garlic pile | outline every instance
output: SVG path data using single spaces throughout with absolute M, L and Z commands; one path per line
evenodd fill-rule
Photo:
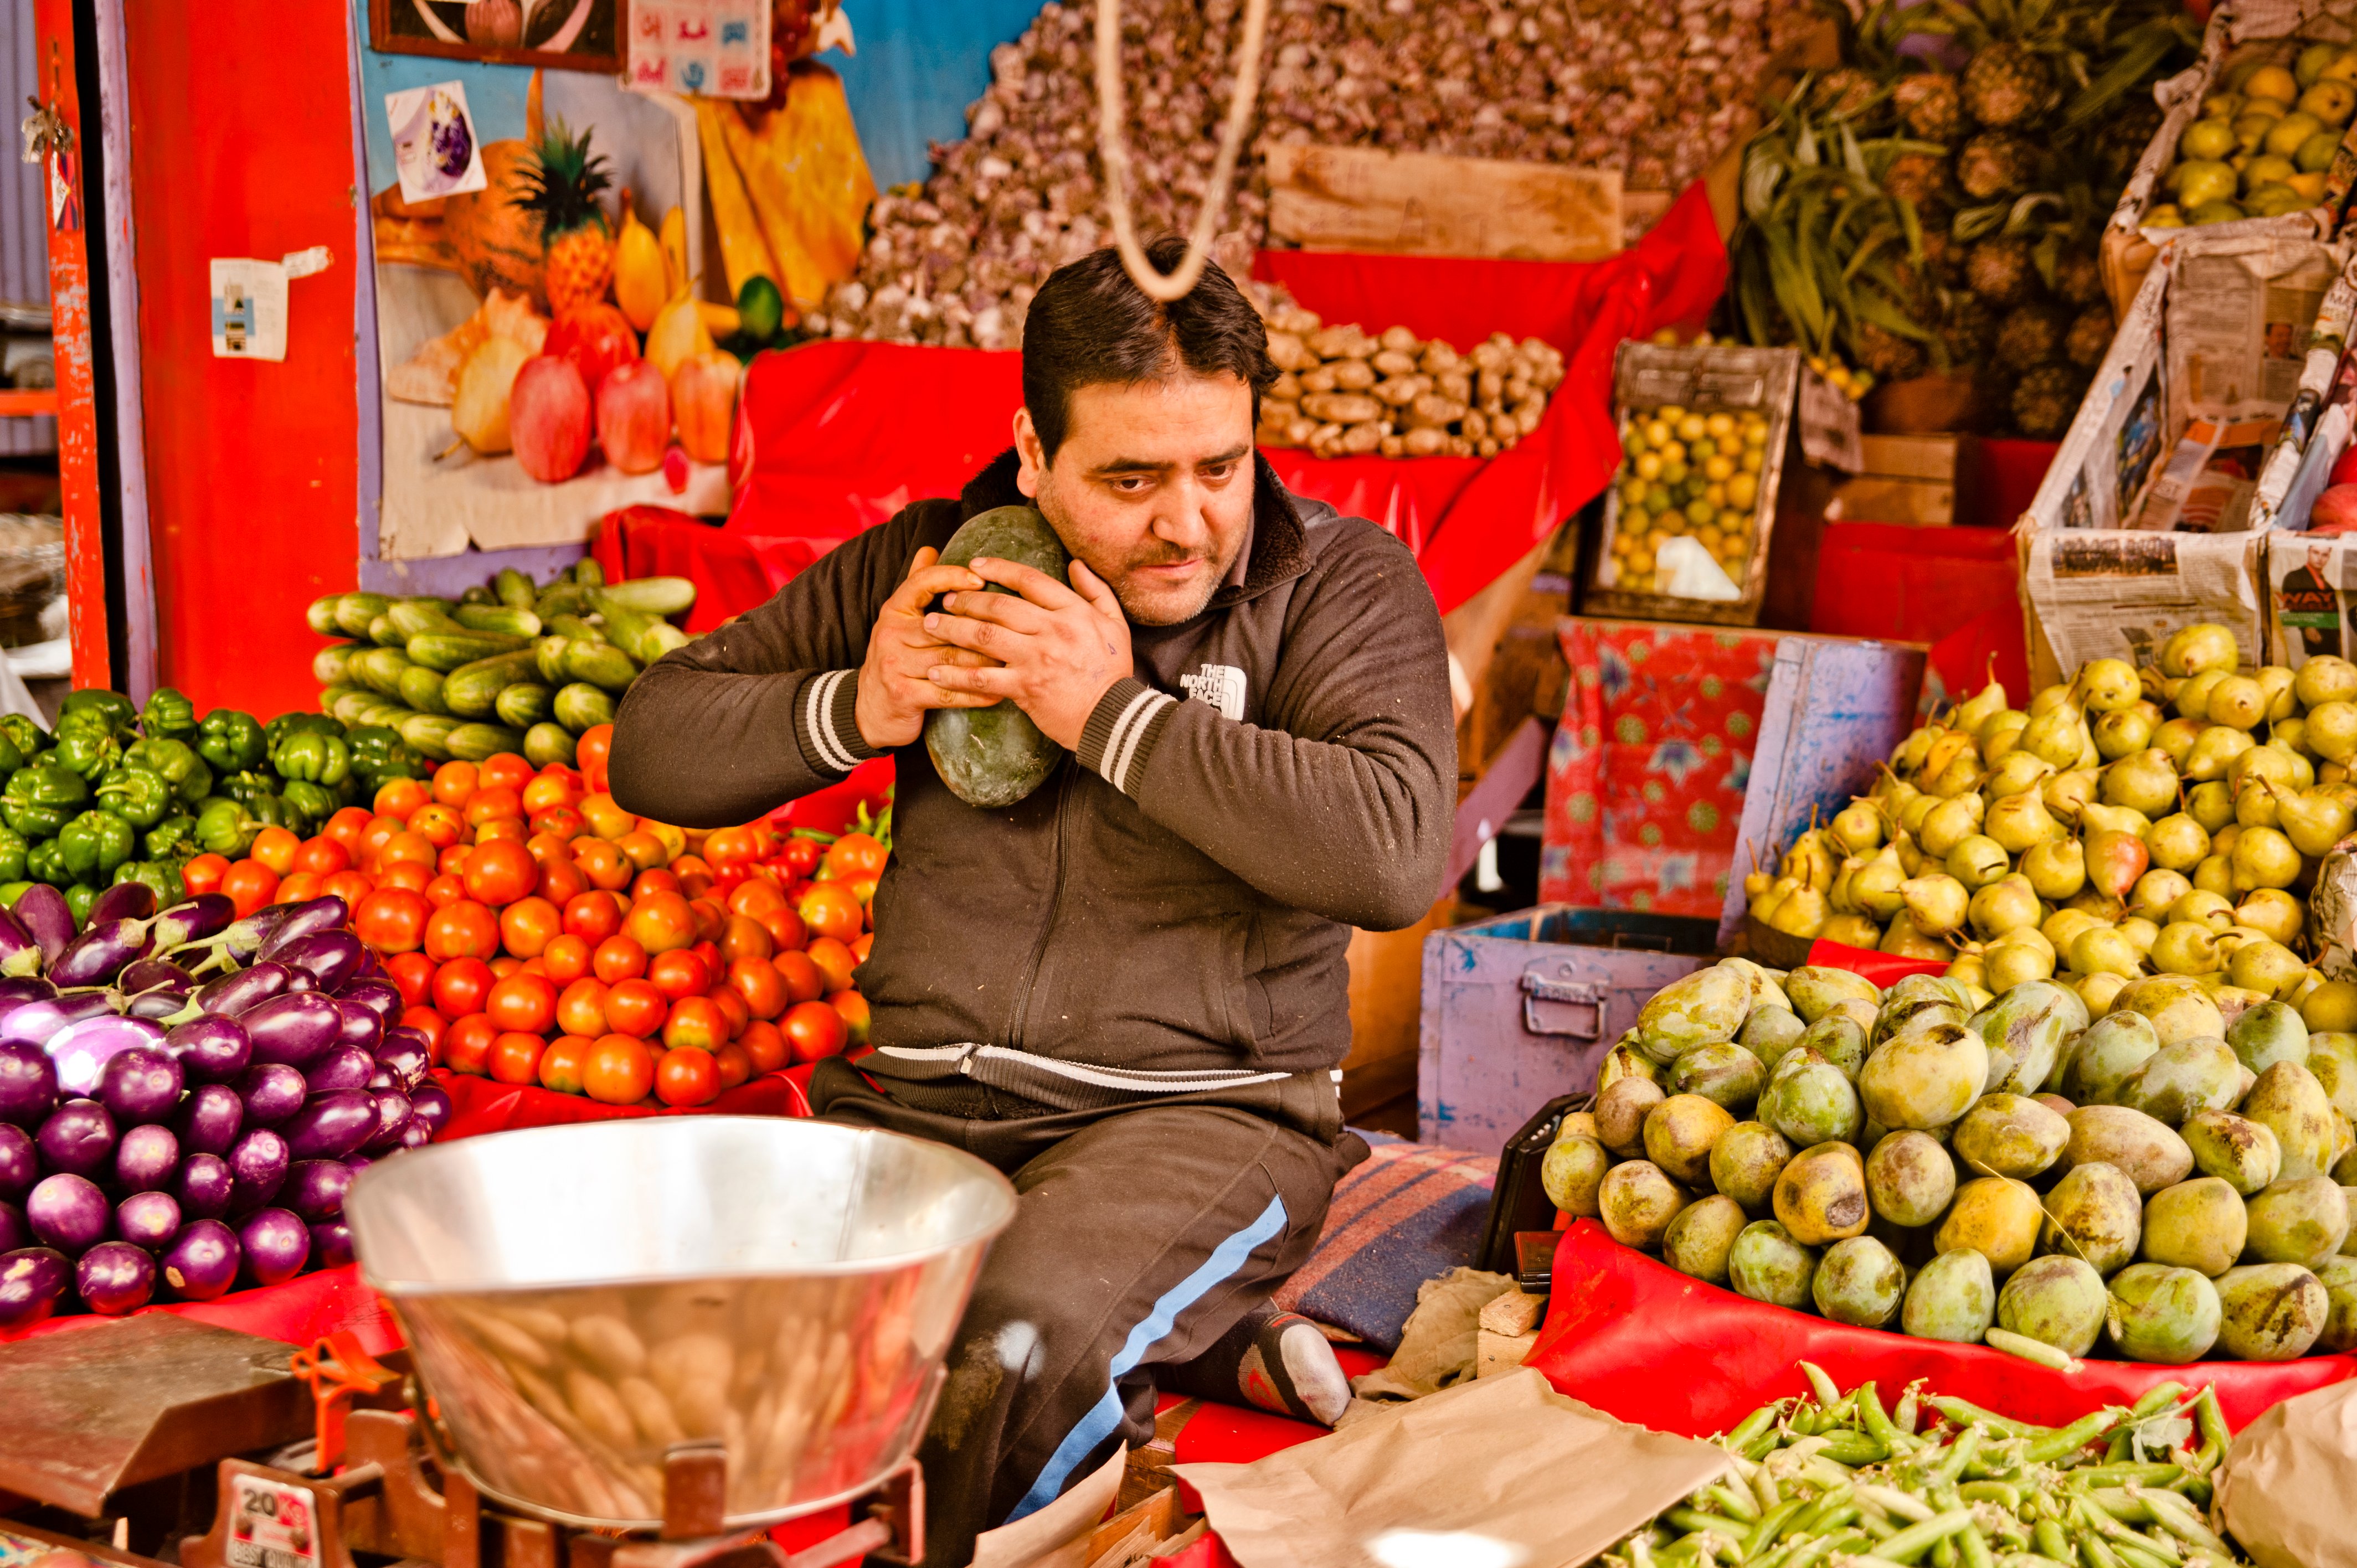
M 1565 0 L 1274 1 L 1257 137 L 1242 160 L 1213 256 L 1240 279 L 1265 239 L 1268 199 L 1260 146 L 1271 142 L 1348 145 L 1620 169 L 1630 188 L 1675 191 L 1739 133 L 1767 64 L 1770 27 L 1805 7 L 1772 0 L 1677 0 L 1675 6 L 1631 7 Z M 998 349 L 1018 347 L 1028 302 L 1049 271 L 1111 241 L 1100 188 L 1092 58 L 1093 6 L 1050 0 L 1020 39 L 992 50 L 993 86 L 967 110 L 968 138 L 935 148 L 936 171 L 924 185 L 879 196 L 868 218 L 872 235 L 856 278 L 839 285 L 804 325 L 818 335 Z M 1188 232 L 1200 210 L 1232 81 L 1226 56 L 1237 33 L 1238 0 L 1125 0 L 1123 69 L 1134 169 L 1132 200 L 1140 233 Z
M 1372 338 L 1356 325 L 1326 327 L 1315 314 L 1290 304 L 1267 312 L 1270 356 L 1283 373 L 1264 400 L 1256 441 L 1263 446 L 1308 446 L 1319 457 L 1375 453 L 1393 457 L 1439 455 L 1491 456 L 1537 428 L 1552 389 L 1564 378 L 1564 358 L 1554 347 L 1534 337 L 1518 345 L 1500 332 L 1462 356 L 1444 340 L 1425 341 L 1396 325 Z

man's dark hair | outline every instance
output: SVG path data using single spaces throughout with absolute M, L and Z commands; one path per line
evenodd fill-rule
M 1257 312 L 1217 263 L 1207 263 L 1196 286 L 1179 300 L 1164 306 L 1147 297 L 1129 278 L 1115 250 L 1108 246 L 1054 271 L 1030 303 L 1024 328 L 1022 380 L 1024 397 L 1047 460 L 1051 463 L 1068 433 L 1071 394 L 1082 386 L 1106 383 L 1127 385 L 1168 381 L 1182 369 L 1199 376 L 1235 375 L 1251 386 L 1254 425 L 1258 423 L 1261 397 L 1280 373 L 1268 357 L 1266 329 Z M 1166 235 L 1146 244 L 1146 255 L 1166 274 L 1178 267 L 1186 249 L 1183 239 Z

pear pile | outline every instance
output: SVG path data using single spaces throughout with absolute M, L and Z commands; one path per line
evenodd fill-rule
M 2357 48 L 2319 41 L 2301 48 L 2290 67 L 2250 59 L 2229 68 L 2202 103 L 2202 114 L 2184 130 L 2163 183 L 2175 199 L 2157 206 L 2144 218 L 2147 226 L 2168 227 L 2205 224 L 2295 212 L 2325 200 L 2327 172 L 2357 107 Z
M 1732 957 L 1663 988 L 1605 1058 L 1593 1111 L 1569 1116 L 1541 1167 L 1549 1198 L 1685 1273 L 1755 1299 L 1860 1326 L 1961 1343 L 1986 1342 L 2057 1365 L 2103 1348 L 2127 1360 L 2184 1364 L 2208 1356 L 2269 1361 L 2357 1348 L 2357 1256 L 2348 1255 L 2357 1179 L 2357 1033 L 2314 1031 L 2282 1001 L 2219 999 L 2189 976 L 2132 980 L 2099 1012 L 2053 980 L 2027 979 L 1998 994 L 1957 976 L 1910 975 L 1885 991 L 1850 971 L 1808 966 L 1780 972 Z
M 2309 1010 L 2328 1030 L 2357 1029 L 2357 984 L 2324 981 L 2299 955 L 2308 943 L 2306 893 L 2323 857 L 2357 822 L 2357 665 L 2334 656 L 2311 659 L 2300 668 L 2237 669 L 2235 639 L 2223 627 L 2194 625 L 2167 640 L 2156 671 L 2101 659 L 2015 710 L 1996 681 L 1946 715 L 1910 733 L 1868 794 L 1796 839 L 1775 874 L 1747 877 L 1750 913 L 1777 932 L 1951 962 L 1950 976 L 1996 993 L 2032 979 L 2057 978 L 2100 1016 L 2121 989 L 2147 972 L 2190 977 L 2228 1004 L 2271 998 Z

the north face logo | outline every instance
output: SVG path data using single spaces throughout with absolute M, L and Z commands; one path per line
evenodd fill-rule
M 1180 675 L 1179 682 L 1190 699 L 1213 706 L 1227 719 L 1240 721 L 1243 716 L 1246 693 L 1245 675 L 1240 668 L 1223 665 L 1205 665 L 1194 672 Z

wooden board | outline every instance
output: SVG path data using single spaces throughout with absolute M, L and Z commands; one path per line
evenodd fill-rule
M 1303 145 L 1282 145 L 1269 148 L 1265 164 L 1272 195 L 1268 223 L 1273 235 L 1307 249 L 1569 262 L 1593 261 L 1620 250 L 1623 229 L 1622 191 L 1619 171 Z

